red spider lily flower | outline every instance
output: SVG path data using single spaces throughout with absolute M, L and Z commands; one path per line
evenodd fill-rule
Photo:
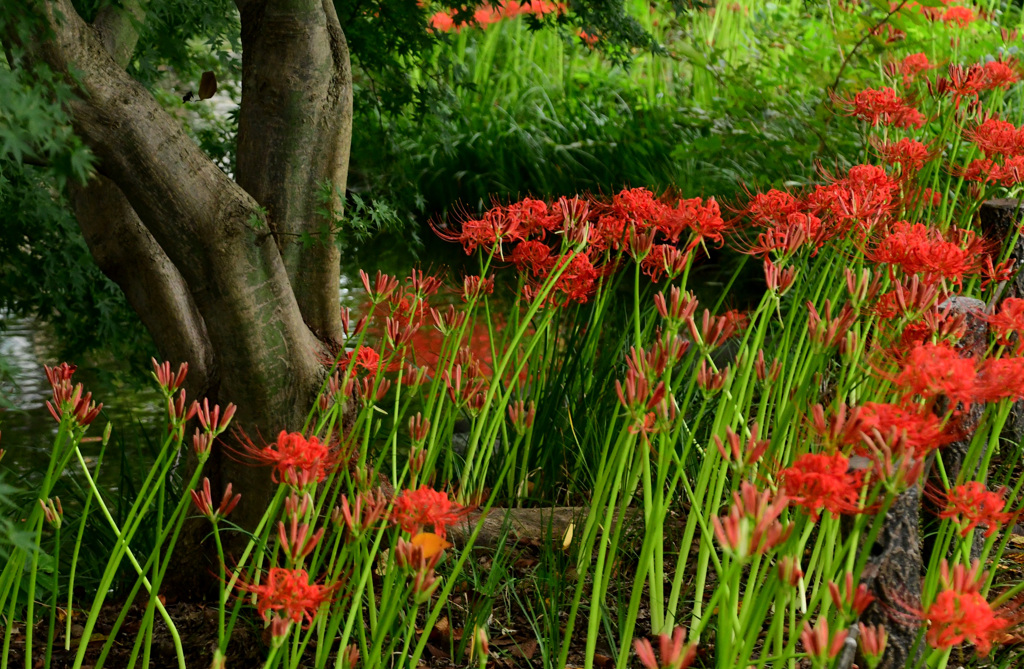
M 840 179 L 826 173 L 822 175 L 831 183 L 824 187 L 819 186 L 808 198 L 808 205 L 814 213 L 829 213 L 838 220 L 839 228 L 829 234 L 839 234 L 848 227 L 855 224 L 866 230 L 871 229 L 894 208 L 899 190 L 899 184 L 887 174 L 883 168 L 875 165 L 858 165 L 851 167 L 846 178 Z
M 936 229 L 930 228 L 920 223 L 912 224 L 901 220 L 891 226 L 873 248 L 867 250 L 866 256 L 874 262 L 896 265 L 906 274 L 922 273 L 925 277 L 941 277 L 959 283 L 964 275 L 979 272 L 981 267 L 981 259 L 986 256 L 986 243 L 971 231 L 951 227 L 945 234 Z
M 748 216 L 755 226 L 769 227 L 777 226 L 785 222 L 791 214 L 800 213 L 804 203 L 787 191 L 772 189 L 764 193 L 752 194 L 746 207 L 738 213 Z
M 493 294 L 494 286 L 494 277 L 484 278 L 480 276 L 468 276 L 464 278 L 462 296 L 464 302 L 471 302 L 480 298 L 484 295 L 488 295 Z
M 156 358 L 150 358 L 154 369 L 154 376 L 166 395 L 173 395 L 182 384 L 187 374 L 188 368 L 188 362 L 181 363 L 176 374 L 171 374 L 170 362 L 157 363 Z
M 688 246 L 689 250 L 705 239 L 713 241 L 720 248 L 724 242 L 723 233 L 729 228 L 721 215 L 719 205 L 713 197 L 707 199 L 706 205 L 700 197 L 688 199 L 682 199 L 672 211 L 670 217 L 692 231 L 693 236 Z M 672 230 L 666 232 L 666 236 L 674 243 L 677 238 L 677 234 L 672 234 L 678 225 L 674 225 Z
M 973 143 L 989 158 L 1003 156 L 1007 157 L 1017 155 L 1024 147 L 1021 130 L 1009 122 L 994 118 L 988 118 L 973 128 L 964 132 L 964 138 Z
M 435 551 L 428 555 L 422 544 L 414 541 L 409 542 L 399 537 L 395 550 L 395 557 L 397 565 L 403 569 L 408 569 L 414 571 L 413 582 L 413 591 L 416 603 L 419 604 L 427 600 L 436 588 L 439 583 L 436 578 L 434 570 L 443 554 L 443 550 Z
M 992 283 L 1000 283 L 1008 281 L 1014 276 L 1015 272 L 1016 258 L 1010 258 L 1000 263 L 993 265 L 991 256 L 987 256 L 985 260 L 985 264 L 981 272 L 983 279 L 981 286 L 983 291 Z
M 960 28 L 964 28 L 977 19 L 976 13 L 971 8 L 963 6 L 954 6 L 948 8 L 942 16 L 942 22 L 948 26 L 952 26 Z
M 917 78 L 918 75 L 937 66 L 929 62 L 926 53 L 915 53 L 907 55 L 900 63 L 899 70 L 903 77 L 904 85 L 908 85 Z
M 974 397 L 975 385 L 975 370 L 974 361 L 964 357 L 946 345 L 924 343 L 911 349 L 902 362 L 903 368 L 894 380 L 895 384 L 903 388 L 907 396 L 917 395 L 929 399 L 944 395 L 952 402 L 970 404 Z
M 974 645 L 981 656 L 986 656 L 991 648 L 995 635 L 1012 625 L 1013 621 L 999 615 L 980 592 L 987 573 L 977 574 L 979 567 L 976 560 L 969 570 L 962 565 L 954 566 L 951 577 L 948 565 L 944 559 L 941 565 L 941 580 L 944 588 L 925 610 L 922 617 L 930 623 L 925 637 L 928 644 L 937 649 L 946 649 L 966 641 Z
M 391 517 L 391 521 L 410 534 L 416 534 L 425 527 L 432 526 L 434 532 L 445 539 L 447 527 L 458 522 L 472 510 L 451 501 L 447 493 L 434 490 L 425 484 L 416 490 L 406 490 L 394 500 Z
M 697 373 L 697 385 L 706 393 L 713 393 L 719 391 L 723 388 L 728 376 L 729 367 L 726 367 L 716 372 L 708 365 L 706 359 L 702 359 L 701 364 Z
M 784 494 L 777 495 L 773 501 L 771 491 L 758 491 L 753 484 L 743 480 L 739 491 L 733 494 L 734 503 L 727 516 L 711 518 L 716 538 L 721 546 L 735 554 L 738 559 L 743 560 L 752 555 L 762 555 L 782 543 L 788 538 L 791 527 L 781 523 L 778 518 L 788 505 L 789 501 Z
M 55 390 L 65 382 L 70 382 L 72 377 L 78 366 L 63 362 L 52 368 L 44 365 L 44 371 L 51 386 Z
M 440 277 L 426 274 L 422 270 L 412 269 L 410 275 L 407 280 L 413 293 L 420 298 L 431 296 L 437 293 L 444 283 Z
M 211 522 L 216 523 L 230 513 L 240 501 L 241 495 L 237 494 L 232 497 L 232 484 L 228 482 L 220 503 L 214 510 L 210 480 L 204 476 L 201 492 L 189 490 L 193 501 L 200 513 L 208 518 Z
M 1016 401 L 1024 398 L 1024 358 L 992 358 L 984 360 L 979 368 L 977 377 L 975 381 L 975 400 L 979 402 L 997 402 L 1004 399 L 1009 399 Z
M 1006 511 L 1005 487 L 995 491 L 988 490 L 983 482 L 972 481 L 965 484 L 955 486 L 943 494 L 933 495 L 944 508 L 939 514 L 940 518 L 954 520 L 960 528 L 961 536 L 965 537 L 972 530 L 980 525 L 987 527 L 984 536 L 987 538 L 1014 519 L 1014 514 Z
M 667 275 L 671 281 L 682 274 L 690 263 L 692 256 L 689 251 L 683 251 L 672 245 L 653 245 L 647 255 L 643 257 L 641 264 L 642 271 L 650 277 L 652 281 L 658 282 L 663 275 Z
M 551 272 L 559 272 L 563 266 L 567 266 L 561 273 L 550 294 L 549 302 L 561 306 L 566 306 L 571 302 L 586 303 L 597 287 L 597 281 L 600 275 L 588 256 L 582 253 L 576 253 L 566 264 L 568 256 L 559 256 L 556 260 Z M 564 296 L 562 300 L 557 299 L 557 294 Z
M 1007 90 L 1010 86 L 1019 81 L 1019 76 L 1014 63 L 1010 63 L 998 60 L 993 60 L 983 64 L 981 70 L 981 90 L 991 90 L 998 89 Z
M 794 266 L 781 269 L 766 258 L 763 263 L 766 282 L 769 291 L 776 293 L 780 297 L 786 293 L 792 285 L 798 269 Z
M 806 652 L 813 658 L 826 659 L 835 658 L 845 643 L 847 631 L 843 630 L 831 637 L 827 618 L 819 617 L 813 629 L 809 623 L 805 622 L 800 638 Z
M 875 430 L 886 439 L 887 443 L 893 444 L 899 439 L 903 439 L 902 448 L 911 450 L 914 459 L 922 459 L 938 448 L 953 441 L 956 436 L 943 426 L 941 419 L 933 413 L 913 404 L 891 404 L 868 402 L 861 406 L 858 414 L 860 437 L 871 434 Z
M 657 293 L 654 297 L 655 306 L 660 316 L 667 321 L 674 327 L 678 327 L 682 322 L 691 320 L 696 310 L 698 303 L 694 295 L 690 292 L 683 293 L 678 286 L 672 285 L 669 292 L 669 297 L 667 301 L 663 292 Z
M 1024 298 L 1007 298 L 1001 303 L 999 312 L 985 317 L 996 336 L 997 342 L 1002 345 L 1010 345 L 1015 334 L 1019 342 L 1024 329 Z
M 967 67 L 957 64 L 949 64 L 946 77 L 937 78 L 935 89 L 939 95 L 952 95 L 957 109 L 963 99 L 972 99 L 977 98 L 981 80 L 980 68 L 976 66 Z
M 485 253 L 502 255 L 502 244 L 525 240 L 527 231 L 523 225 L 521 218 L 514 213 L 510 216 L 507 208 L 499 206 L 491 209 L 480 219 L 467 220 L 462 223 L 461 231 L 457 234 L 448 233 L 435 227 L 435 234 L 448 241 L 459 241 L 468 256 L 479 248 Z
M 903 138 L 895 142 L 883 141 L 872 141 L 884 161 L 891 165 L 900 164 L 902 174 L 904 178 L 917 172 L 936 155 L 926 145 L 919 141 L 907 138 Z
M 360 370 L 365 374 L 369 376 L 374 376 L 379 372 L 380 354 L 374 349 L 367 346 L 360 346 L 357 350 L 348 352 L 342 364 L 342 368 L 347 370 L 351 369 L 351 373 L 355 374 Z
M 952 168 L 953 175 L 961 176 L 968 181 L 983 183 L 997 183 L 1001 178 L 1001 170 L 1000 166 L 990 159 L 974 159 L 966 168 L 958 167 Z
M 397 289 L 399 284 L 398 279 L 382 273 L 378 270 L 371 286 L 369 274 L 360 269 L 359 274 L 363 286 L 370 298 L 372 304 L 376 305 L 387 299 L 393 291 Z
M 350 533 L 350 537 L 354 539 L 359 537 L 388 515 L 389 501 L 379 487 L 369 493 L 360 492 L 356 495 L 354 503 L 350 504 L 348 497 L 344 493 L 341 497 L 340 506 L 336 507 L 332 513 L 332 520 L 339 528 L 343 523 Z
M 535 418 L 536 410 L 535 404 L 532 400 L 527 403 L 521 400 L 509 404 L 508 409 L 509 420 L 518 434 L 523 434 L 532 427 Z
M 854 94 L 852 98 L 845 99 L 831 92 L 832 99 L 835 104 L 845 109 L 847 114 L 869 122 L 872 126 L 876 126 L 880 123 L 904 128 L 911 127 L 921 127 L 924 120 L 919 111 L 913 108 L 890 87 L 886 87 L 878 89 L 865 89 Z
M 274 567 L 269 570 L 265 582 L 261 585 L 240 583 L 239 589 L 256 595 L 257 612 L 268 622 L 272 613 L 297 624 L 304 619 L 308 623 L 312 623 L 316 613 L 323 604 L 330 601 L 336 586 L 328 586 L 309 582 L 309 575 L 305 570 Z
M 285 553 L 290 563 L 295 564 L 301 563 L 302 559 L 309 555 L 317 545 L 324 534 L 326 528 L 322 527 L 314 532 L 310 533 L 310 525 L 303 523 L 299 523 L 299 515 L 295 514 L 290 516 L 290 521 L 287 526 L 283 520 L 278 522 L 278 536 L 281 550 Z
M 696 657 L 697 649 L 697 643 L 685 644 L 686 628 L 676 627 L 671 637 L 666 634 L 659 635 L 660 664 L 655 654 L 651 642 L 647 639 L 640 639 L 634 640 L 634 648 L 641 663 L 646 669 L 685 669 L 690 666 Z
M 808 301 L 806 305 L 809 311 L 808 331 L 809 337 L 812 341 L 824 347 L 829 348 L 838 345 L 846 336 L 848 332 L 857 320 L 857 314 L 850 303 L 845 304 L 838 314 L 833 319 L 831 308 L 831 301 L 827 298 L 824 303 L 825 309 L 824 318 L 820 315 L 812 302 Z
M 68 416 L 81 427 L 85 427 L 91 424 L 99 414 L 104 406 L 93 401 L 91 392 L 83 394 L 84 389 L 81 383 L 72 386 L 70 379 L 76 367 L 63 362 L 60 366 L 53 368 L 44 367 L 53 390 L 53 403 L 48 400 L 45 403 L 49 411 L 56 421 L 60 423 L 64 416 Z
M 860 583 L 854 589 L 852 573 L 848 572 L 845 575 L 845 598 L 840 592 L 839 586 L 835 582 L 829 581 L 828 586 L 829 592 L 833 602 L 839 609 L 849 612 L 853 616 L 861 615 L 875 598 L 868 590 L 866 584 Z
M 807 453 L 799 457 L 792 466 L 779 472 L 780 490 L 796 504 L 805 507 L 814 521 L 820 517 L 820 510 L 825 509 L 836 515 L 857 513 L 861 511 L 859 502 L 860 492 L 863 481 L 863 472 L 859 470 L 850 473 L 848 459 L 840 453 L 831 455 Z
M 535 277 L 546 276 L 555 264 L 551 248 L 546 244 L 540 241 L 529 240 L 516 245 L 511 254 L 511 260 L 520 272 L 528 272 Z
M 306 437 L 298 432 L 290 433 L 286 431 L 281 431 L 276 442 L 260 449 L 247 439 L 243 440 L 243 453 L 261 466 L 274 466 L 273 479 L 275 483 L 284 482 L 295 486 L 300 479 L 307 478 L 320 482 L 326 479 L 328 474 L 337 464 L 338 456 L 329 449 L 327 444 L 320 441 L 317 436 Z
M 781 365 L 778 359 L 773 360 L 770 366 L 766 366 L 763 350 L 759 349 L 757 357 L 754 364 L 755 373 L 759 381 L 763 381 L 767 380 L 776 381 L 781 370 Z
M 724 460 L 741 464 L 752 464 L 760 460 L 771 441 L 758 439 L 759 427 L 755 421 L 750 428 L 751 435 L 745 446 L 741 442 L 740 436 L 730 427 L 726 427 L 726 440 L 729 446 L 727 450 L 721 438 L 715 435 L 713 441 Z
M 873 669 L 880 663 L 881 659 L 884 654 L 888 637 L 886 630 L 882 625 L 874 626 L 861 623 L 859 626 L 861 649 L 869 665 L 869 669 Z
M 222 416 L 219 405 L 215 405 L 211 411 L 208 398 L 204 398 L 201 408 L 197 405 L 197 415 L 200 423 L 204 431 L 210 434 L 214 437 L 218 436 L 226 430 L 238 408 L 234 404 L 229 403 Z

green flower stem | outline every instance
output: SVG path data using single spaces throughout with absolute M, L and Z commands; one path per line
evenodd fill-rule
M 127 556 L 132 565 L 140 576 L 152 600 L 156 597 L 144 572 L 129 547 L 130 535 L 123 535 L 100 496 L 93 479 L 89 474 L 88 468 L 76 445 L 75 452 L 89 484 L 101 510 L 118 537 L 118 546 L 114 552 L 115 563 L 119 563 L 122 556 Z M 91 632 L 98 619 L 99 608 L 102 604 L 104 595 L 113 579 L 115 570 L 108 566 L 101 580 L 99 591 L 86 622 L 85 629 L 74 664 L 74 669 L 81 669 Z M 155 598 L 155 603 L 172 637 L 180 669 L 185 669 L 184 653 L 180 637 L 172 620 L 161 602 Z
M 35 537 L 34 549 L 32 552 L 31 567 L 28 578 L 27 597 L 27 608 L 24 640 L 25 646 L 24 660 L 26 669 L 33 669 L 33 641 L 34 619 L 35 589 L 39 557 L 41 550 L 41 542 L 42 532 L 45 521 L 44 515 L 40 513 L 34 529 Z M 59 568 L 59 564 L 54 567 L 56 573 Z

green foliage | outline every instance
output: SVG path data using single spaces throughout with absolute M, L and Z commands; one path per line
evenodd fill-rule
M 132 362 L 136 370 L 142 369 L 152 350 L 152 344 L 140 321 L 128 305 L 121 290 L 101 272 L 93 260 L 75 220 L 47 168 L 39 168 L 0 160 L 0 309 L 17 316 L 34 316 L 52 324 L 69 357 L 78 357 L 86 351 L 101 350 Z
M 31 163 L 44 166 L 59 188 L 70 178 L 84 183 L 91 170 L 94 157 L 72 131 L 68 115 L 64 107 L 73 97 L 72 88 L 44 65 L 28 70 L 19 67 L 13 70 L 0 64 L 0 90 L 5 92 L 0 97 L 0 163 Z M 17 58 L 12 55 L 12 60 L 17 63 Z

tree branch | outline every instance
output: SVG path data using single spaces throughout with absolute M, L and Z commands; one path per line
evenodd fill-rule
M 202 397 L 209 389 L 214 373 L 214 355 L 209 343 L 205 324 L 180 274 L 140 220 L 122 193 L 112 181 L 97 175 L 85 186 L 71 184 L 70 199 L 87 244 L 99 268 L 122 289 L 128 301 L 151 334 L 162 358 L 173 363 L 186 362 L 190 364 L 187 388 L 190 397 Z
M 148 0 L 124 0 L 120 5 L 108 4 L 101 7 L 92 23 L 106 50 L 121 67 L 126 67 L 130 61 L 139 37 L 139 29 L 145 18 Z

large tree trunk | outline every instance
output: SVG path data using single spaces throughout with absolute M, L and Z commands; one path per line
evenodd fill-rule
M 98 157 L 98 178 L 71 193 L 75 209 L 90 248 L 102 268 L 125 292 L 166 359 L 193 365 L 192 389 L 207 391 L 216 402 L 238 404 L 237 424 L 255 438 L 273 439 L 281 429 L 300 430 L 323 377 L 322 355 L 341 341 L 337 249 L 326 230 L 341 209 L 337 196 L 325 205 L 319 196 L 324 183 L 344 192 L 350 139 L 352 94 L 347 46 L 331 2 L 316 0 L 271 3 L 264 0 L 240 1 L 243 46 L 243 94 L 238 151 L 238 184 L 219 169 L 125 69 L 135 44 L 144 4 L 135 1 L 101 12 L 91 26 L 79 17 L 69 0 L 46 0 L 43 4 L 51 32 L 23 48 L 74 82 L 81 98 L 69 105 L 75 129 Z M 262 514 L 271 492 L 269 473 L 220 456 L 208 465 L 220 483 L 230 481 L 245 494 L 232 519 L 251 529 Z M 320 244 L 301 244 L 302 236 L 319 238 Z

